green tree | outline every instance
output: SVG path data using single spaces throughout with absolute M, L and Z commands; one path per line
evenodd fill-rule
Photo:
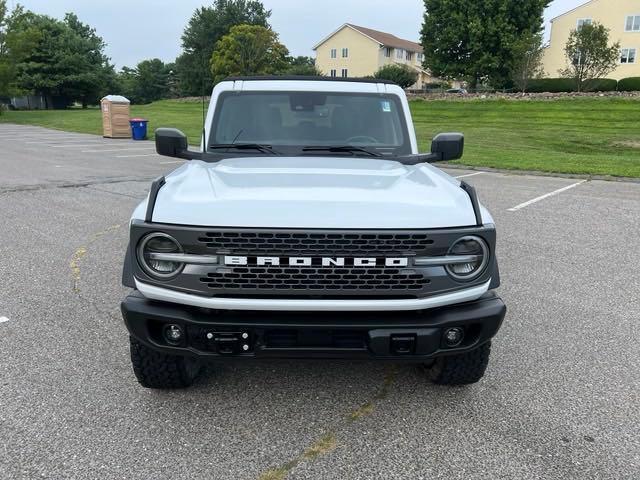
M 315 64 L 315 60 L 311 57 L 305 56 L 298 56 L 296 57 L 288 57 L 287 61 L 289 65 L 285 73 L 289 75 L 312 76 L 321 76 L 322 74 Z
M 609 46 L 609 29 L 595 21 L 593 24 L 585 24 L 571 32 L 565 48 L 565 53 L 568 65 L 566 69 L 559 71 L 562 76 L 573 80 L 578 92 L 591 90 L 599 78 L 604 78 L 616 68 L 620 57 L 620 42 Z
M 514 42 L 513 49 L 513 61 L 511 69 L 511 74 L 513 82 L 524 95 L 529 84 L 530 80 L 540 78 L 543 74 L 542 60 L 544 53 L 542 34 L 538 33 L 525 32 L 519 39 Z
M 135 96 L 137 95 L 138 81 L 137 69 L 124 66 L 117 74 L 117 80 L 118 88 L 113 92 L 119 94 L 120 94 L 126 97 L 135 104 L 136 102 Z
M 170 97 L 171 95 L 171 73 L 175 67 L 174 64 L 165 64 L 159 58 L 145 60 L 140 62 L 135 69 L 124 67 L 118 75 L 121 92 L 133 102 L 131 103 L 143 104 Z
M 19 30 L 15 28 L 15 23 L 17 18 L 24 13 L 24 9 L 19 6 L 9 15 L 5 0 L 0 0 L 0 97 L 8 97 L 22 93 L 17 83 L 17 66 L 35 46 L 40 39 L 40 34 L 34 29 Z
M 62 95 L 81 102 L 84 109 L 88 103 L 97 104 L 100 98 L 115 81 L 115 71 L 104 51 L 106 44 L 96 33 L 95 29 L 79 21 L 76 15 L 72 13 L 66 13 L 64 22 L 68 28 L 67 37 L 69 48 L 66 58 L 74 70 L 70 72 L 60 90 Z
M 137 87 L 138 103 L 149 103 L 169 96 L 169 86 L 168 81 L 170 69 L 159 59 L 144 60 L 137 65 Z
M 9 96 L 10 94 L 11 86 L 15 78 L 15 73 L 12 71 L 13 69 L 8 57 L 6 22 L 7 20 L 7 11 L 6 0 L 0 0 L 0 115 L 2 115 L 3 105 L 2 107 L 1 97 Z
M 105 44 L 92 28 L 80 22 L 74 14 L 67 14 L 63 22 L 44 15 L 39 15 L 29 11 L 21 10 L 11 16 L 10 31 L 18 38 L 37 32 L 37 39 L 15 66 L 17 74 L 16 83 L 20 89 L 40 94 L 48 99 L 52 97 L 62 99 L 61 103 L 68 104 L 77 100 L 85 106 L 89 103 L 96 103 L 115 81 L 115 74 L 112 66 L 104 53 Z
M 209 62 L 212 56 L 215 45 L 223 36 L 227 35 L 232 27 L 241 24 L 259 25 L 265 27 L 269 27 L 268 18 L 272 15 L 270 11 L 265 9 L 262 3 L 256 0 L 214 0 L 211 6 L 197 9 L 192 16 L 187 25 L 182 36 L 183 53 L 176 60 L 176 66 L 181 95 L 197 96 L 202 94 L 204 89 L 208 89 L 213 81 L 209 67 Z
M 424 66 L 436 76 L 449 79 L 467 79 L 473 89 L 481 82 L 488 82 L 496 87 L 503 87 L 510 84 L 510 75 L 514 57 L 513 50 L 516 40 L 526 33 L 537 33 L 541 31 L 543 23 L 543 12 L 551 0 L 478 0 L 470 1 L 448 0 L 424 0 L 425 12 L 421 36 L 424 52 Z
M 288 49 L 278 41 L 278 35 L 270 29 L 255 25 L 240 25 L 231 28 L 230 32 L 217 42 L 211 58 L 211 72 L 216 83 L 229 76 L 263 75 L 280 74 L 287 69 Z
M 418 73 L 405 65 L 396 65 L 390 64 L 382 67 L 374 74 L 374 78 L 389 80 L 394 82 L 403 88 L 407 88 L 415 84 L 418 79 Z

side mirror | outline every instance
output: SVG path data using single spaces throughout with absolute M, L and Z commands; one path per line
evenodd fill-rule
M 438 156 L 436 161 L 446 161 L 459 159 L 463 156 L 464 146 L 464 135 L 460 133 L 442 133 L 433 138 L 431 146 L 431 151 L 434 156 Z
M 185 134 L 179 130 L 172 128 L 160 128 L 155 131 L 155 140 L 156 150 L 159 155 L 177 158 L 191 159 L 193 156 L 189 154 L 188 147 L 188 140 Z

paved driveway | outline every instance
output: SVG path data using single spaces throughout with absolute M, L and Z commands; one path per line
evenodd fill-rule
M 311 362 L 228 363 L 213 367 L 196 386 L 186 391 L 164 392 L 145 390 L 136 383 L 129 363 L 127 334 L 119 315 L 119 301 L 127 291 L 119 285 L 130 211 L 146 194 L 151 179 L 176 167 L 178 162 L 154 155 L 152 144 L 57 132 L 36 127 L 0 125 L 0 478 L 72 478 L 405 479 L 587 478 L 636 479 L 640 477 L 640 260 L 640 184 L 482 173 L 459 170 L 451 172 L 474 184 L 498 223 L 500 264 L 503 282 L 500 292 L 510 308 L 504 326 L 495 341 L 489 370 L 483 382 L 467 388 L 446 388 L 430 385 L 415 367 L 374 363 Z

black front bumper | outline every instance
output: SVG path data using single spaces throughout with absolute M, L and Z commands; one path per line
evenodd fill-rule
M 248 312 L 211 310 L 149 300 L 134 291 L 122 302 L 121 307 L 125 323 L 131 335 L 141 342 L 157 350 L 172 354 L 208 357 L 212 359 L 233 358 L 337 358 L 421 361 L 438 356 L 469 351 L 491 339 L 498 332 L 506 312 L 506 305 L 492 292 L 473 302 L 415 312 L 274 312 L 258 311 Z M 464 337 L 461 344 L 450 348 L 443 339 L 444 331 L 455 327 L 464 329 Z M 177 325 L 183 333 L 182 339 L 170 345 L 164 335 L 168 325 Z

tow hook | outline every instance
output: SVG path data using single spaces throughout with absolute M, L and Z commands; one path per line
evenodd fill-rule
M 390 340 L 390 350 L 391 354 L 396 355 L 410 355 L 415 353 L 416 339 L 416 335 L 391 335 Z

